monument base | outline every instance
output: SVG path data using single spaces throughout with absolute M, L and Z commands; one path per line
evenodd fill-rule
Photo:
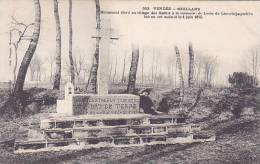
M 119 147 L 140 146 L 158 144 L 170 144 L 181 143 L 202 142 L 215 140 L 215 135 L 207 132 L 201 132 L 199 125 L 189 124 L 185 123 L 185 118 L 179 116 L 166 114 L 162 115 L 150 115 L 142 113 L 142 111 L 139 107 L 140 97 L 135 95 L 123 94 L 97 95 L 91 94 L 74 94 L 72 84 L 68 84 L 65 90 L 65 100 L 57 100 L 57 114 L 51 114 L 47 117 L 40 120 L 40 125 L 34 125 L 33 128 L 20 128 L 16 136 L 14 150 L 15 153 L 20 153 L 44 151 L 52 151 L 97 148 L 98 147 Z
M 40 126 L 38 128 L 25 131 L 25 129 L 20 129 L 16 137 L 14 152 L 19 153 L 46 151 L 53 151 L 83 149 L 106 147 L 120 147 L 139 146 L 159 144 L 165 144 L 188 143 L 196 142 L 215 141 L 215 135 L 209 132 L 201 131 L 199 126 L 194 124 L 186 124 L 185 119 L 172 115 L 167 115 L 153 116 L 145 114 L 132 114 L 126 115 L 122 114 L 98 115 L 63 116 L 57 114 L 41 120 Z

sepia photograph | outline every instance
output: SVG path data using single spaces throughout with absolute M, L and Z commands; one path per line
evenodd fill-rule
M 161 164 L 256 164 L 260 163 L 260 55 L 260 1 L 245 1 L 139 0 L 0 0 L 0 136 L 0 164 L 34 164 L 60 164 L 88 163 L 99 164 L 108 163 Z

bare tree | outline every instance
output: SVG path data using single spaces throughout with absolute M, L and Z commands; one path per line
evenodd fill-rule
M 172 67 L 171 63 L 168 63 L 167 66 L 167 75 L 169 83 L 169 85 L 172 85 Z
M 117 55 L 115 59 L 115 64 L 113 78 L 113 83 L 115 83 L 115 80 L 117 72 Z
M 72 53 L 72 43 L 73 37 L 72 22 L 72 0 L 69 0 L 69 55 L 70 65 L 70 69 L 71 81 L 74 85 L 75 81 L 74 65 Z
M 154 79 L 153 84 L 156 84 L 157 80 L 157 75 L 158 67 L 158 63 L 157 54 L 155 59 L 156 61 L 155 62 L 155 66 Z
M 217 68 L 218 66 L 217 57 L 212 56 L 208 55 L 201 54 L 198 52 L 197 51 L 196 59 L 194 62 L 194 74 L 196 85 L 200 86 L 201 87 L 209 87 L 213 85 L 213 80 L 215 79 L 216 75 Z
M 175 67 L 174 80 L 174 85 L 176 88 L 177 84 L 177 77 L 178 67 L 178 63 L 176 59 Z
M 170 56 L 172 57 L 168 57 L 167 64 L 167 79 L 168 83 L 170 86 L 174 86 L 174 69 L 175 63 L 174 56 Z
M 83 57 L 83 64 L 82 68 L 83 74 L 82 75 L 83 77 L 82 78 L 84 83 L 88 82 L 86 81 L 87 79 L 85 78 L 89 75 L 91 66 L 92 66 L 92 63 L 89 63 L 89 60 L 88 60 Z
M 109 81 L 111 81 L 112 72 L 113 68 L 113 64 L 114 63 L 110 62 L 109 75 Z M 113 60 L 112 59 L 112 61 L 113 61 Z
M 135 91 L 136 76 L 137 72 L 138 65 L 139 55 L 139 47 L 136 45 L 132 45 L 132 57 L 131 64 L 130 68 L 129 75 L 127 90 L 128 93 L 134 93 Z
M 12 60 L 12 32 L 10 29 L 9 36 L 9 55 L 8 59 L 9 57 L 8 63 L 11 68 Z
M 56 57 L 55 61 L 56 59 L 56 64 L 54 80 L 53 89 L 55 89 L 59 90 L 60 88 L 61 72 L 61 32 L 60 23 L 58 7 L 58 2 L 57 0 L 53 0 L 54 2 L 54 14 L 56 25 Z
M 153 85 L 154 79 L 154 62 L 155 58 L 154 49 L 153 51 L 153 55 L 151 69 L 151 82 Z
M 122 74 L 121 83 L 125 83 L 126 82 L 125 71 L 126 59 L 126 55 L 125 53 L 123 64 L 123 70 Z
M 191 42 L 189 45 L 189 70 L 188 85 L 190 87 L 192 87 L 194 83 L 193 79 L 194 77 L 193 78 L 194 74 L 194 53 L 193 48 Z
M 10 30 L 9 37 L 9 58 L 8 56 L 9 60 L 8 58 L 9 69 L 11 70 L 12 68 L 12 33 Z M 9 79 L 9 93 L 12 93 L 12 87 L 13 89 L 12 85 L 12 81 L 13 80 Z
M 252 65 L 252 76 L 254 76 L 255 77 L 253 81 L 253 85 L 255 86 L 257 82 L 257 78 L 258 68 L 258 53 L 257 49 L 252 49 L 252 54 L 251 52 L 252 59 L 252 63 L 251 61 Z
M 35 54 L 30 63 L 29 67 L 31 76 L 30 75 L 30 80 L 33 81 L 35 80 L 40 81 L 41 73 L 42 69 L 42 65 L 43 63 L 40 58 L 39 58 L 37 54 Z
M 84 62 L 85 61 L 80 54 L 78 56 L 77 54 L 77 58 L 74 54 L 74 65 L 73 63 L 74 67 L 74 71 L 76 75 L 77 82 L 81 81 L 80 80 L 80 74 L 83 70 Z
M 53 66 L 55 59 L 54 53 L 52 51 L 51 53 L 50 51 L 49 56 L 47 56 L 46 60 L 48 63 L 50 67 L 49 68 L 50 72 L 49 81 L 51 84 L 53 81 Z
M 90 71 L 90 68 L 89 70 L 88 65 L 84 65 L 83 70 L 82 68 L 83 74 L 83 82 L 85 83 L 86 82 L 86 78 Z
M 194 63 L 194 68 L 195 68 L 194 70 L 195 78 L 194 80 L 197 86 L 201 86 L 201 74 L 202 70 L 203 66 L 202 68 L 203 63 L 201 59 L 201 56 L 199 55 L 198 54 Z
M 28 31 L 29 27 L 33 25 L 33 23 L 27 25 L 27 24 L 17 21 L 13 16 L 12 19 L 12 25 L 14 25 L 14 26 L 10 31 L 10 43 L 9 41 L 10 47 L 10 58 L 11 60 L 12 50 L 12 46 L 14 49 L 14 59 L 13 76 L 13 80 L 15 83 L 16 79 L 16 75 L 18 60 L 18 49 L 21 42 L 21 41 L 25 40 L 29 40 L 31 39 L 30 36 L 27 36 L 26 33 Z M 17 39 L 15 41 L 13 38 L 14 35 L 17 35 Z
M 89 72 L 88 64 L 84 54 L 80 49 L 76 48 L 74 49 L 73 50 L 73 64 L 74 68 L 75 80 L 74 79 L 75 84 L 81 82 L 81 76 L 83 72 L 84 74 L 84 75 L 88 72 Z M 63 69 L 68 76 L 72 75 L 71 74 L 71 69 L 70 60 L 64 60 L 64 62 Z M 84 77 L 83 78 L 84 80 Z
M 38 60 L 39 64 L 36 65 L 36 75 L 35 80 L 37 81 L 41 81 L 42 77 L 42 73 L 43 69 L 42 66 L 43 62 L 39 59 Z
M 255 75 L 254 81 L 254 85 L 256 85 L 257 80 L 256 82 L 258 71 L 258 52 L 256 49 L 255 60 L 255 73 L 254 77 Z
M 259 72 L 258 74 L 259 69 L 258 62 L 258 51 L 259 51 L 258 47 L 253 47 L 247 52 L 249 53 L 246 53 L 242 59 L 241 65 L 244 67 L 244 71 L 248 73 L 250 75 L 254 76 L 255 78 L 253 82 L 254 86 L 257 82 L 257 78 L 259 78 L 258 76 Z
M 142 78 L 141 77 L 142 81 L 141 81 L 143 85 L 144 81 L 144 50 L 143 48 L 142 55 L 142 61 L 141 59 L 142 65 L 141 64 L 142 68 L 142 72 L 141 70 L 142 76 L 141 74 Z
M 177 46 L 175 46 L 176 60 L 179 72 L 180 84 L 181 91 L 180 93 L 180 97 L 182 98 L 181 102 L 183 101 L 184 95 L 184 81 L 182 71 L 182 66 L 180 54 L 179 50 Z
M 204 87 L 207 86 L 212 86 L 212 83 L 215 77 L 218 64 L 217 59 L 217 57 L 206 55 L 198 54 L 196 58 L 195 66 L 196 70 L 196 79 L 197 85 L 204 85 Z
M 90 74 L 86 88 L 87 92 L 90 93 L 97 93 L 97 73 L 98 69 L 99 57 L 100 38 L 98 36 L 96 39 L 96 49 L 94 55 L 94 59 L 90 72 Z M 101 28 L 100 8 L 100 5 L 99 0 L 95 0 L 96 10 L 96 21 L 97 25 L 96 28 L 99 32 Z
M 157 79 L 159 84 L 163 84 L 162 81 L 164 77 L 162 73 L 162 67 L 161 60 L 157 61 L 160 62 L 159 65 L 158 79 Z
M 213 79 L 215 75 L 218 63 L 217 62 L 217 57 L 209 56 L 201 56 L 200 61 L 201 59 L 202 64 L 202 68 L 204 75 L 203 84 L 204 86 L 208 86 L 208 87 L 212 86 Z
M 27 71 L 31 60 L 35 51 L 37 46 L 40 33 L 41 15 L 41 8 L 39 0 L 34 0 L 35 12 L 34 30 L 33 35 L 31 38 L 31 40 L 28 48 L 27 51 L 26 51 L 20 66 L 17 77 L 14 89 L 14 95 L 19 95 L 23 90 L 24 83 Z

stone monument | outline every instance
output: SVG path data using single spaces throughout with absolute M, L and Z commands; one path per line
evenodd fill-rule
M 109 19 L 101 20 L 101 28 L 98 32 L 97 36 L 100 40 L 99 61 L 97 79 L 97 94 L 74 94 L 74 88 L 72 84 L 68 83 L 65 87 L 65 100 L 57 100 L 57 113 L 72 115 L 93 114 L 131 114 L 140 113 L 139 104 L 140 100 L 139 96 L 128 94 L 108 94 L 108 80 L 109 80 L 107 71 L 109 64 L 109 47 L 111 39 L 118 39 L 117 37 L 113 37 L 112 34 L 111 24 Z
M 109 61 L 110 43 L 111 39 L 118 39 L 117 37 L 113 37 L 111 25 L 111 23 L 109 19 L 102 19 L 101 24 L 101 29 L 96 32 L 98 32 L 96 37 L 100 38 L 99 60 L 99 63 L 97 77 L 97 93 L 101 95 L 104 94 L 108 94 L 108 81 L 109 79 L 107 71 L 109 70 Z
M 98 73 L 97 94 L 78 94 L 74 93 L 74 87 L 72 83 L 67 83 L 65 87 L 65 96 L 64 100 L 57 100 L 57 113 L 53 114 L 49 114 L 46 118 L 41 118 L 40 125 L 36 124 L 28 128 L 20 128 L 15 137 L 14 152 L 19 153 L 46 151 L 52 151 L 81 149 L 85 149 L 103 147 L 111 147 L 134 146 L 142 145 L 165 144 L 200 142 L 211 141 L 215 141 L 215 135 L 207 132 L 200 132 L 200 127 L 197 125 L 185 123 L 185 119 L 179 116 L 169 115 L 161 115 L 153 116 L 142 113 L 139 107 L 140 100 L 139 96 L 127 94 L 108 94 L 108 76 L 109 40 L 112 39 L 110 29 L 105 27 L 110 27 L 110 21 L 102 21 L 104 24 L 98 34 L 101 43 L 100 47 Z

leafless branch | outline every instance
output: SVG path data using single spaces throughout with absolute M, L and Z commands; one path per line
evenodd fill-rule
M 14 32 L 16 31 L 17 32 L 20 37 L 22 33 L 22 31 L 20 31 L 20 30 L 16 28 L 13 28 L 9 31 Z
M 12 18 L 12 24 L 16 26 L 9 31 L 14 32 L 14 31 L 18 32 L 18 36 L 19 36 L 17 41 L 15 43 L 18 48 L 20 42 L 22 41 L 20 40 L 31 40 L 31 38 L 25 38 L 29 36 L 25 36 L 25 34 L 30 26 L 34 25 L 34 23 L 28 24 L 28 25 L 18 21 L 15 17 L 14 19 L 14 16 L 10 17 Z M 23 28 L 24 29 L 20 30 L 20 27 L 18 26 L 23 26 Z
M 12 18 L 12 22 L 11 23 L 17 26 L 25 26 L 23 27 L 27 28 L 30 26 L 35 24 L 33 23 L 27 25 L 21 22 L 20 22 L 15 18 L 13 17 L 15 16 L 10 17 Z

